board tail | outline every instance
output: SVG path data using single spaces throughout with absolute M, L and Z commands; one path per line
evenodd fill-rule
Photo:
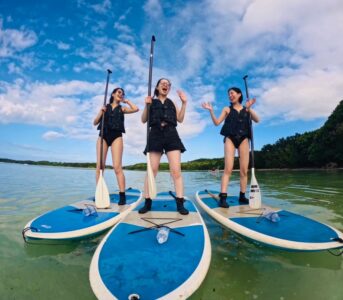
M 254 209 L 262 208 L 261 207 L 262 203 L 261 196 L 260 188 L 255 176 L 255 171 L 253 167 L 251 170 L 252 173 L 251 178 L 250 188 L 249 199 L 249 206 Z
M 110 201 L 109 192 L 101 170 L 100 169 L 100 174 L 98 182 L 96 187 L 95 198 L 95 202 L 96 208 L 109 208 L 110 206 Z

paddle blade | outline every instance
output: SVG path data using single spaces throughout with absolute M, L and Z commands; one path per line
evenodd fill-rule
M 110 206 L 110 201 L 109 192 L 105 181 L 103 176 L 102 175 L 102 170 L 100 170 L 100 174 L 98 182 L 96 187 L 95 198 L 95 204 L 96 208 L 109 208 Z
M 254 209 L 262 208 L 261 207 L 261 195 L 260 188 L 256 179 L 254 169 L 253 167 L 251 170 L 252 171 L 250 188 L 249 199 L 249 206 Z
M 156 192 L 156 186 L 155 179 L 151 166 L 150 158 L 150 154 L 148 151 L 147 156 L 147 176 L 149 195 L 151 199 L 153 199 L 155 198 L 157 193 Z

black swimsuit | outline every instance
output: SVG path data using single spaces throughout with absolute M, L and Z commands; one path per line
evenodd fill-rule
M 227 137 L 229 138 L 237 149 L 238 149 L 240 145 L 246 138 L 250 138 L 250 116 L 248 112 L 244 106 L 239 112 L 231 106 L 230 108 L 230 112 L 226 118 L 223 126 L 220 133 L 225 136 L 224 140 L 224 144 Z
M 153 152 L 166 153 L 170 151 L 176 150 L 180 150 L 182 154 L 186 150 L 180 138 L 176 129 L 177 123 L 176 113 L 176 109 L 174 104 L 171 100 L 167 98 L 163 103 L 158 99 L 153 99 L 152 103 L 149 108 L 149 142 L 144 151 L 144 155 L 148 152 Z
M 104 130 L 104 134 L 103 138 L 106 142 L 109 148 L 115 140 L 120 137 L 122 137 L 122 133 L 118 131 L 110 131 L 108 132 Z M 101 136 L 101 133 L 98 135 Z
M 109 103 L 106 107 L 106 110 L 104 116 L 105 117 L 104 122 L 104 127 L 103 138 L 106 142 L 109 148 L 115 140 L 120 137 L 122 137 L 122 133 L 125 133 L 124 122 L 124 113 L 123 113 L 121 105 L 116 106 L 113 110 L 112 107 Z M 99 136 L 101 136 L 101 120 L 98 127 L 99 132 Z

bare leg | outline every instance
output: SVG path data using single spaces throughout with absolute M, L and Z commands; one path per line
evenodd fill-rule
M 96 144 L 97 161 L 96 168 L 96 182 L 97 184 L 100 174 L 100 154 L 101 142 L 101 138 L 99 137 Z M 107 144 L 105 140 L 103 140 L 103 171 L 106 164 L 106 160 L 108 149 L 108 148 Z
M 149 152 L 150 158 L 151 167 L 155 178 L 157 175 L 161 158 L 162 154 L 158 152 Z M 148 187 L 147 177 L 146 175 L 144 187 L 144 192 L 145 198 L 150 198 Z
M 244 140 L 243 140 L 239 147 L 239 152 L 240 172 L 240 186 L 241 192 L 245 193 L 246 192 L 248 176 L 247 175 L 248 171 L 249 159 L 249 143 L 247 138 Z
M 221 193 L 227 193 L 227 189 L 229 182 L 230 177 L 233 169 L 234 163 L 235 148 L 232 142 L 229 138 L 226 138 L 224 146 L 224 152 L 225 164 L 224 171 L 222 176 L 221 185 Z
M 122 168 L 122 164 L 123 144 L 123 138 L 121 137 L 117 137 L 113 142 L 111 146 L 112 159 L 114 171 L 116 176 L 120 192 L 124 192 L 125 190 L 125 178 L 124 173 Z
M 170 172 L 174 182 L 174 185 L 176 193 L 176 197 L 183 198 L 183 180 L 181 172 L 181 154 L 180 150 L 173 150 L 175 151 L 171 151 L 167 152 L 167 155 L 169 163 Z

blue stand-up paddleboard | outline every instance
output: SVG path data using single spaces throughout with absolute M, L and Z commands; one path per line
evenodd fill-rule
M 214 219 L 224 226 L 243 236 L 255 241 L 268 245 L 289 250 L 304 251 L 316 251 L 343 248 L 343 233 L 327 225 L 298 214 L 265 205 L 258 209 L 253 209 L 246 205 L 240 205 L 238 201 L 238 197 L 228 196 L 227 201 L 230 206 L 228 209 L 219 207 L 217 201 L 214 196 L 217 196 L 220 192 L 204 190 L 196 193 L 196 199 L 200 206 Z M 276 211 L 277 215 L 272 216 Z M 278 218 L 273 220 L 274 217 Z
M 90 268 L 90 281 L 92 289 L 98 299 L 176 299 L 186 299 L 198 288 L 204 279 L 209 267 L 211 256 L 211 247 L 208 232 L 201 216 L 194 204 L 186 199 L 184 205 L 189 211 L 189 215 L 182 215 L 177 212 L 174 198 L 169 193 L 165 192 L 157 195 L 152 204 L 152 211 L 145 214 L 139 214 L 138 210 L 143 204 L 132 211 L 107 234 L 98 247 L 93 257 Z M 168 239 L 161 245 L 157 240 L 157 233 L 167 228 L 169 232 Z
M 83 200 L 48 212 L 30 221 L 25 227 L 22 233 L 25 240 L 30 242 L 39 241 L 58 242 L 66 240 L 71 240 L 83 238 L 98 234 L 108 229 L 119 221 L 129 213 L 133 209 L 137 206 L 142 197 L 142 193 L 138 190 L 129 188 L 126 192 L 126 205 L 118 206 L 119 196 L 119 192 L 110 195 L 111 204 L 109 209 L 96 209 L 94 199 Z

